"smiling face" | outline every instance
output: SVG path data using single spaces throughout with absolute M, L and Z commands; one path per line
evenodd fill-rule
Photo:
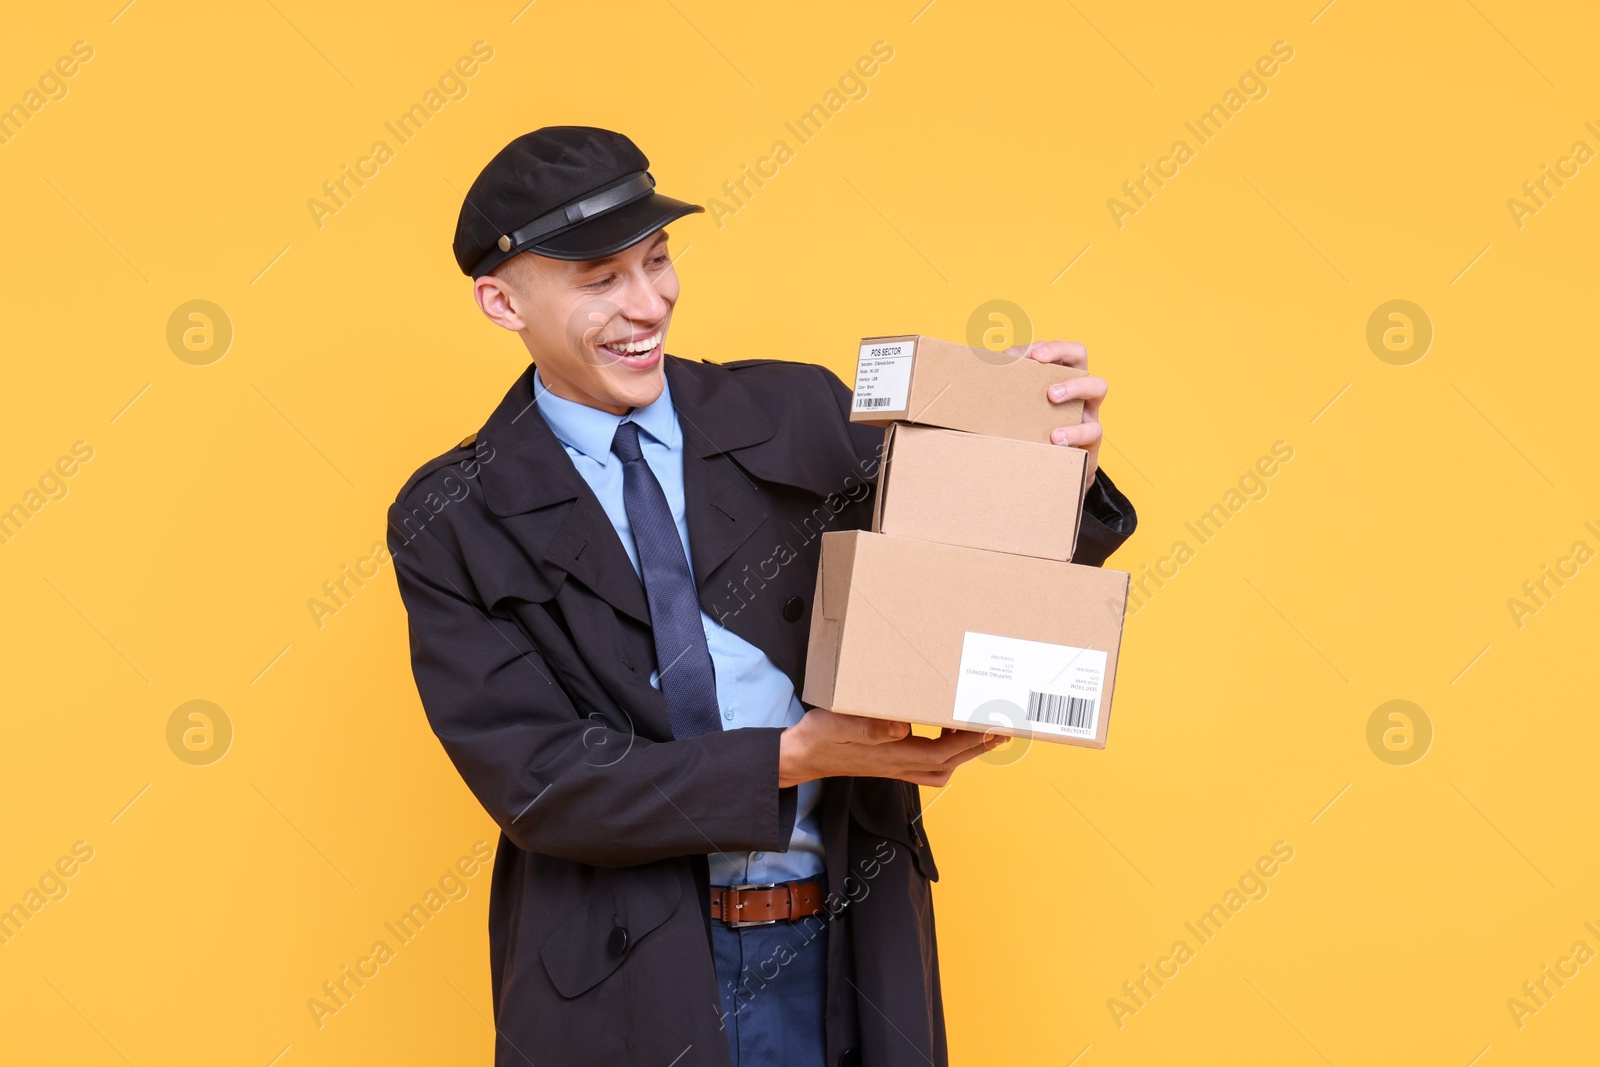
M 607 259 L 567 262 L 524 252 L 475 282 L 475 296 L 486 317 L 520 334 L 546 386 L 557 396 L 616 414 L 653 402 L 662 392 L 664 340 L 680 285 L 667 250 L 668 234 L 662 230 Z

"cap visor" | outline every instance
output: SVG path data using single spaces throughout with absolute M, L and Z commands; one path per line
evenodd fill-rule
M 586 221 L 577 226 L 527 250 L 535 254 L 563 260 L 586 260 L 603 258 L 617 253 L 637 243 L 676 219 L 705 210 L 702 206 L 683 202 L 658 193 L 646 197 Z

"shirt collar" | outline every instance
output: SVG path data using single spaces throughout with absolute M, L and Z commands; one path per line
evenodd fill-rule
M 633 421 L 648 435 L 669 448 L 680 446 L 680 431 L 665 375 L 661 395 L 649 405 L 631 409 L 629 413 L 619 416 L 560 397 L 550 392 L 535 368 L 533 382 L 535 402 L 540 414 L 561 443 L 604 465 L 612 458 L 611 446 L 618 425 L 624 420 Z

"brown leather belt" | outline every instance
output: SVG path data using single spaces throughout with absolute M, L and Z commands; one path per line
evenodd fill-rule
M 822 879 L 814 880 L 710 887 L 711 918 L 725 921 L 733 927 L 767 924 L 782 921 L 792 921 L 822 913 L 824 909 L 825 886 Z

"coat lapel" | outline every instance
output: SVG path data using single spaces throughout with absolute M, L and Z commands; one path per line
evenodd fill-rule
M 726 455 L 717 455 L 701 460 L 685 455 L 685 491 L 693 569 L 704 602 L 716 571 L 770 519 L 758 492 L 749 480 Z
M 648 625 L 649 611 L 643 588 L 611 522 L 535 406 L 532 387 L 533 365 L 528 366 L 478 434 L 480 455 L 485 445 L 494 450 L 494 458 L 483 463 L 481 477 L 487 506 L 500 517 L 535 565 L 558 587 L 561 575 L 570 575 L 619 611 Z
M 666 371 L 684 440 L 684 484 L 693 569 L 704 604 L 717 571 L 762 525 L 771 521 L 768 507 L 753 480 L 731 457 L 734 452 L 742 455 L 772 439 L 776 429 L 750 393 L 730 373 L 713 364 L 697 364 L 673 358 L 668 361 Z

